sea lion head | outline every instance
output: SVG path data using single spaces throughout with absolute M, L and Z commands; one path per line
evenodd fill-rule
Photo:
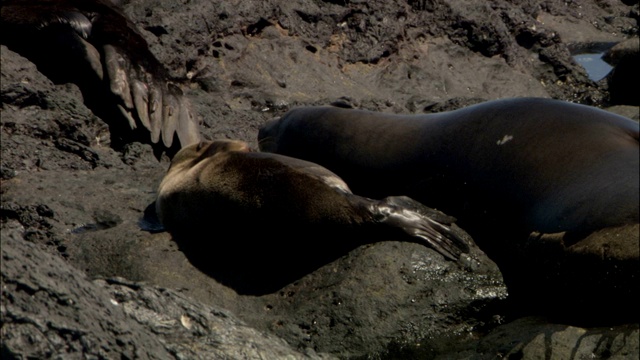
M 170 169 L 182 168 L 187 167 L 192 167 L 204 160 L 212 157 L 217 154 L 230 152 L 232 151 L 243 152 L 247 152 L 251 151 L 249 145 L 245 142 L 239 140 L 221 139 L 217 139 L 212 141 L 201 141 L 183 148 L 175 155 L 171 162 Z
M 250 152 L 249 145 L 243 141 L 222 139 L 211 141 L 201 141 L 183 148 L 176 153 L 166 174 L 158 188 L 158 195 L 156 199 L 156 212 L 161 223 L 168 229 L 173 229 L 193 215 L 187 215 L 187 212 L 175 210 L 184 201 L 188 201 L 193 192 L 199 192 L 208 186 L 212 189 L 216 189 L 215 183 L 218 178 L 218 165 L 224 163 L 232 152 Z

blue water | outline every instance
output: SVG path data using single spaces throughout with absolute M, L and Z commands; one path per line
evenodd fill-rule
M 589 53 L 574 55 L 574 59 L 576 62 L 584 67 L 590 79 L 594 81 L 598 81 L 605 77 L 612 69 L 612 66 L 605 62 L 602 58 L 604 52 L 600 53 Z

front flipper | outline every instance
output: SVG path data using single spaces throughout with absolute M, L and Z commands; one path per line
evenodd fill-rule
M 145 210 L 142 217 L 138 220 L 138 225 L 141 230 L 146 231 L 152 233 L 157 233 L 166 231 L 166 230 L 159 218 L 156 208 L 156 203 L 155 201 L 148 205 Z
M 191 105 L 177 85 L 171 82 L 165 69 L 150 51 L 147 43 L 131 21 L 126 16 L 111 0 L 3 0 L 1 12 L 1 31 L 12 36 L 2 36 L 2 43 L 34 62 L 42 72 L 56 82 L 74 82 L 81 88 L 88 106 L 99 116 L 112 125 L 112 131 L 127 141 L 142 136 L 141 140 L 157 144 L 161 148 L 170 149 L 174 144 L 175 135 L 181 147 L 198 142 L 200 138 L 199 122 L 195 116 Z
M 388 197 L 375 204 L 373 210 L 375 220 L 379 223 L 398 228 L 402 230 L 419 243 L 425 244 L 437 251 L 449 260 L 458 260 L 461 254 L 469 252 L 469 245 L 451 229 L 450 225 L 455 219 L 440 214 L 439 219 L 433 219 L 437 216 L 428 215 L 431 211 L 420 203 L 410 198 L 403 196 L 399 197 Z M 446 222 L 446 225 L 441 222 Z

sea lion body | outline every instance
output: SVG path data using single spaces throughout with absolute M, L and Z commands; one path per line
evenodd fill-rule
M 333 236 L 338 235 L 343 239 L 354 234 L 364 234 L 377 239 L 382 232 L 401 230 L 413 240 L 432 247 L 449 259 L 457 259 L 461 253 L 468 251 L 468 245 L 453 233 L 449 227 L 431 219 L 419 210 L 423 206 L 405 197 L 392 197 L 381 200 L 372 200 L 352 194 L 347 185 L 335 174 L 313 163 L 276 154 L 250 152 L 247 143 L 231 140 L 219 140 L 211 142 L 203 142 L 186 147 L 178 152 L 158 189 L 156 208 L 160 221 L 171 232 L 182 233 L 198 228 L 209 228 L 214 224 L 221 226 L 242 222 L 248 228 L 260 229 L 260 238 L 273 236 L 313 234 L 317 232 Z
M 638 122 L 595 108 L 549 99 L 519 98 L 492 101 L 449 112 L 420 115 L 395 115 L 376 112 L 325 107 L 295 108 L 259 130 L 260 149 L 319 163 L 342 177 L 355 193 L 371 197 L 405 195 L 457 218 L 457 222 L 496 263 L 501 270 L 515 309 L 519 312 L 558 316 L 559 320 L 595 325 L 638 321 L 637 303 L 640 299 L 637 283 L 640 273 L 640 252 L 638 228 L 639 206 L 639 169 Z
M 374 197 L 394 195 L 406 195 L 458 218 L 459 224 L 474 236 L 474 231 L 489 228 L 495 235 L 494 225 L 500 225 L 503 231 L 523 233 L 587 232 L 606 227 L 638 222 L 639 176 L 638 123 L 596 108 L 548 99 L 518 98 L 492 101 L 445 113 L 414 115 L 397 115 L 358 110 L 324 107 L 292 109 L 278 120 L 266 125 L 260 130 L 259 143 L 262 150 L 296 157 L 317 163 L 335 172 L 358 194 Z

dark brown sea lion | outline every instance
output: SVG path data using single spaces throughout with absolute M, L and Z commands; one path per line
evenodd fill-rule
M 34 62 L 43 73 L 56 82 L 75 82 L 83 92 L 86 104 L 112 127 L 112 138 L 115 132 L 117 137 L 130 138 L 135 128 L 146 130 L 134 132 L 161 147 L 171 148 L 176 134 L 181 147 L 200 141 L 199 125 L 190 103 L 176 83 L 172 82 L 164 68 L 150 51 L 149 46 L 133 24 L 113 1 L 105 0 L 3 0 L 0 12 L 2 43 Z M 111 120 L 118 117 L 119 122 Z
M 371 196 L 406 195 L 454 216 L 463 224 L 485 225 L 487 220 L 500 222 L 505 227 L 529 233 L 535 231 L 544 233 L 569 232 L 581 233 L 605 227 L 638 222 L 639 171 L 638 122 L 595 108 L 556 100 L 532 98 L 518 98 L 486 102 L 451 112 L 419 115 L 398 115 L 329 107 L 313 107 L 293 109 L 277 120 L 266 125 L 260 130 L 259 141 L 261 150 L 295 157 L 318 163 L 339 175 L 356 193 Z M 508 219 L 513 223 L 503 224 Z
M 347 185 L 335 174 L 313 163 L 276 154 L 250 152 L 247 143 L 233 140 L 218 140 L 211 142 L 203 142 L 183 148 L 176 154 L 166 175 L 159 186 L 156 202 L 157 216 L 168 231 L 182 234 L 197 228 L 243 223 L 240 229 L 249 228 L 259 228 L 262 241 L 277 242 L 271 237 L 278 237 L 288 230 L 301 231 L 299 235 L 321 233 L 329 239 L 338 237 L 338 242 L 351 234 L 360 234 L 370 241 L 393 232 L 404 233 L 407 240 L 424 244 L 436 250 L 448 259 L 455 260 L 463 253 L 469 251 L 469 246 L 446 225 L 434 220 L 422 211 L 423 206 L 407 197 L 389 197 L 382 200 L 373 200 L 352 194 Z M 331 246 L 328 239 L 326 246 Z
M 309 107 L 294 109 L 260 129 L 259 142 L 261 150 L 300 158 L 324 166 L 344 179 L 355 193 L 370 197 L 405 195 L 457 218 L 458 222 L 501 267 L 511 293 L 538 299 L 546 297 L 551 307 L 559 305 L 558 297 L 567 296 L 564 309 L 573 310 L 580 301 L 613 303 L 607 310 L 627 311 L 623 315 L 637 318 L 636 310 L 629 314 L 630 304 L 638 301 L 637 280 L 639 275 L 637 223 L 639 216 L 639 127 L 637 122 L 600 109 L 556 100 L 536 98 L 515 98 L 487 102 L 453 111 L 433 114 L 403 115 L 328 107 Z M 601 229 L 629 228 L 601 241 L 589 240 L 595 246 L 585 247 L 578 242 Z M 597 279 L 585 273 L 599 274 Z M 614 252 L 606 249 L 621 248 Z

